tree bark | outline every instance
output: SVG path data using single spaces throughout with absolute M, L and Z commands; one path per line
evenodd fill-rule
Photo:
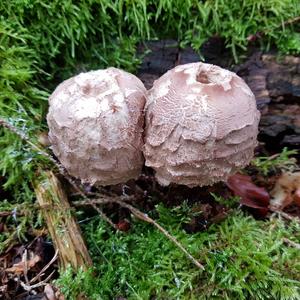
M 60 265 L 64 270 L 69 265 L 76 270 L 80 268 L 87 271 L 92 265 L 92 261 L 89 254 L 81 233 L 81 231 L 72 213 L 70 205 L 66 194 L 59 180 L 52 171 L 41 171 L 42 173 L 41 180 L 35 182 L 34 187 L 38 202 L 42 210 L 49 232 L 54 244 L 54 247 L 58 250 Z

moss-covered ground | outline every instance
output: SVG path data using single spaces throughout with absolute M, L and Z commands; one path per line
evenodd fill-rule
M 83 292 L 91 299 L 116 299 L 120 297 L 127 299 L 299 299 L 300 293 L 300 261 L 299 250 L 284 243 L 284 238 L 291 238 L 299 244 L 300 238 L 300 224 L 296 222 L 287 223 L 276 216 L 267 221 L 258 221 L 235 209 L 228 218 L 220 224 L 211 226 L 208 231 L 189 234 L 183 230 L 182 224 L 187 221 L 188 211 L 182 207 L 170 209 L 160 205 L 156 208 L 159 215 L 157 221 L 179 239 L 182 244 L 206 267 L 205 272 L 196 268 L 174 244 L 169 241 L 151 225 L 135 221 L 130 231 L 116 233 L 97 217 L 82 226 L 95 264 L 95 269 L 89 273 L 80 272 L 75 275 L 70 270 L 61 274 L 57 284 L 62 287 L 62 291 L 71 299 Z
M 66 0 L 10 0 L 0 2 L 0 118 L 22 131 L 32 142 L 38 143 L 39 133 L 47 131 L 45 116 L 47 109 L 47 98 L 57 84 L 70 76 L 86 70 L 116 66 L 132 72 L 137 70 L 142 58 L 136 51 L 138 44 L 151 39 L 171 38 L 179 41 L 181 47 L 192 46 L 201 56 L 201 46 L 210 36 L 220 36 L 231 53 L 235 63 L 242 60 L 250 43 L 265 50 L 275 46 L 283 54 L 300 54 L 299 22 L 300 4 L 299 0 L 245 0 L 235 1 L 219 0 L 213 1 L 147 0 L 88 0 L 84 1 Z M 299 290 L 300 257 L 298 249 L 284 243 L 283 237 L 299 243 L 299 223 L 288 222 L 274 216 L 264 221 L 259 221 L 235 208 L 223 222 L 213 225 L 206 231 L 195 233 L 186 233 L 181 225 L 187 222 L 189 209 L 183 204 L 176 208 L 165 208 L 161 203 L 152 212 L 155 219 L 172 233 L 206 267 L 205 271 L 198 270 L 179 250 L 151 225 L 133 219 L 129 232 L 115 232 L 97 216 L 80 223 L 96 268 L 89 273 L 62 272 L 57 282 L 67 299 L 74 299 L 78 293 L 85 294 L 88 299 L 111 299 L 121 297 L 132 299 L 300 299 Z M 51 162 L 17 138 L 15 134 L 0 127 L 0 212 L 14 211 L 17 206 L 21 213 L 0 218 L 0 224 L 6 223 L 0 231 L 0 251 L 5 251 L 13 242 L 24 243 L 28 237 L 28 232 L 44 226 L 40 214 L 34 206 L 35 198 L 32 182 L 38 168 L 52 168 Z M 78 217 L 87 216 L 79 210 Z M 258 167 L 265 161 L 257 160 Z

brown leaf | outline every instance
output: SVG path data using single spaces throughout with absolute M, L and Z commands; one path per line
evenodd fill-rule
M 55 297 L 55 292 L 53 288 L 50 284 L 46 284 L 45 288 L 44 289 L 45 299 L 50 300 L 57 300 L 56 295 Z
M 278 179 L 273 190 L 271 191 L 271 195 L 272 197 L 270 205 L 273 209 L 277 210 L 280 209 L 280 210 L 289 205 L 293 203 L 299 205 L 300 207 L 300 172 L 296 172 L 294 173 L 283 173 Z
M 254 210 L 259 216 L 264 217 L 268 213 L 268 209 L 270 200 L 270 197 L 268 193 L 264 188 L 256 186 L 252 181 L 250 176 L 240 174 L 236 174 L 228 178 L 227 186 L 232 190 L 234 194 L 241 197 L 241 204 Z
M 126 232 L 129 231 L 129 230 L 131 226 L 131 224 L 125 219 L 121 220 L 116 224 L 116 225 L 118 229 L 118 230 Z
M 43 300 L 65 300 L 65 299 L 64 295 L 60 292 L 58 288 L 50 284 L 46 284 L 46 285 L 44 289 L 44 293 L 45 297 L 44 296 Z
M 24 273 L 27 269 L 27 271 L 34 267 L 40 260 L 41 262 L 41 258 L 40 256 L 33 253 L 34 252 L 29 252 L 29 259 L 23 260 L 15 264 L 11 267 L 6 269 L 5 271 L 10 273 L 14 273 L 19 275 Z
M 300 188 L 298 188 L 295 192 L 294 197 L 294 201 L 296 205 L 300 206 Z

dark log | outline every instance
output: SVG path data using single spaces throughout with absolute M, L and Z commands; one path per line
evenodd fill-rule
M 255 95 L 258 107 L 262 113 L 259 139 L 266 144 L 268 149 L 278 153 L 282 147 L 287 146 L 291 148 L 299 148 L 300 138 L 300 57 L 290 56 L 279 57 L 276 53 L 270 53 L 266 54 L 254 49 L 252 54 L 244 63 L 234 67 L 231 69 L 245 80 Z M 150 53 L 146 55 L 138 74 L 138 75 L 149 89 L 155 80 L 170 69 L 179 64 L 183 64 L 202 60 L 199 54 L 191 48 L 180 49 L 178 42 L 171 40 L 149 42 L 139 49 L 142 51 L 146 48 L 150 49 Z M 229 69 L 232 64 L 229 51 L 225 48 L 224 41 L 220 38 L 216 36 L 208 40 L 201 48 L 201 54 L 206 62 L 218 65 Z

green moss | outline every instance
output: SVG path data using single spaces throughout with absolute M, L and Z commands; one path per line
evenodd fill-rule
M 288 225 L 279 219 L 272 219 L 266 222 L 257 221 L 236 211 L 225 221 L 221 224 L 212 226 L 207 232 L 188 234 L 181 229 L 182 211 L 178 208 L 171 210 L 159 205 L 157 209 L 160 216 L 158 221 L 172 233 L 192 254 L 204 264 L 206 271 L 198 270 L 176 247 L 151 225 L 135 221 L 130 232 L 126 233 L 115 233 L 105 224 L 97 219 L 82 227 L 95 265 L 94 273 L 85 274 L 81 272 L 75 275 L 69 270 L 61 275 L 57 283 L 62 289 L 68 299 L 75 299 L 76 294 L 83 292 L 91 299 L 112 299 L 118 296 L 122 296 L 128 299 L 277 299 L 298 299 L 300 295 L 300 269 L 299 250 L 285 245 L 282 239 L 286 237 L 300 242 L 299 224 L 293 223 Z
M 160 0 L 140 1 L 118 0 L 114 1 L 94 0 L 81 1 L 69 0 L 11 0 L 0 2 L 0 116 L 24 132 L 32 141 L 37 141 L 38 132 L 46 130 L 45 118 L 48 96 L 58 83 L 70 76 L 85 70 L 115 66 L 134 72 L 141 61 L 136 52 L 137 44 L 148 39 L 161 38 L 171 38 L 178 39 L 182 47 L 189 45 L 198 51 L 205 40 L 215 34 L 223 37 L 236 62 L 248 45 L 248 35 L 262 33 L 261 46 L 265 49 L 274 44 L 284 53 L 300 53 L 296 23 L 283 25 L 300 14 L 300 4 L 298 0 L 250 0 L 236 1 Z M 237 213 L 222 224 L 213 227 L 206 233 L 187 235 L 180 228 L 180 224 L 185 218 L 185 211 L 181 213 L 181 218 L 173 218 L 160 207 L 160 221 L 198 258 L 206 264 L 207 272 L 201 272 L 195 269 L 181 252 L 149 225 L 135 222 L 133 230 L 129 234 L 114 233 L 97 219 L 84 227 L 84 232 L 96 265 L 96 278 L 79 272 L 74 280 L 72 273 L 62 275 L 59 282 L 64 286 L 64 292 L 72 299 L 81 288 L 93 299 L 109 299 L 113 296 L 124 295 L 131 299 L 155 297 L 159 299 L 228 298 L 296 299 L 299 295 L 297 290 L 299 266 L 296 250 L 284 246 L 280 238 L 284 236 L 300 240 L 294 225 L 286 227 L 280 220 L 262 223 Z M 0 203 L 0 210 L 12 209 L 18 204 L 29 205 L 36 199 L 30 182 L 36 177 L 36 170 L 40 165 L 47 166 L 47 161 L 8 131 L 0 128 L 0 175 L 5 177 L 4 188 L 10 191 L 9 201 Z M 8 217 L 9 233 L 0 235 L 0 248 L 4 248 L 11 238 L 25 239 L 26 228 L 41 220 L 30 215 L 16 218 Z
M 297 163 L 296 159 L 291 156 L 298 154 L 298 150 L 288 150 L 288 148 L 284 147 L 281 153 L 269 157 L 267 156 L 263 156 L 254 158 L 251 163 L 258 171 L 262 173 L 262 175 L 267 176 L 270 172 L 279 171 L 290 171 L 290 172 L 294 171 L 297 167 Z

